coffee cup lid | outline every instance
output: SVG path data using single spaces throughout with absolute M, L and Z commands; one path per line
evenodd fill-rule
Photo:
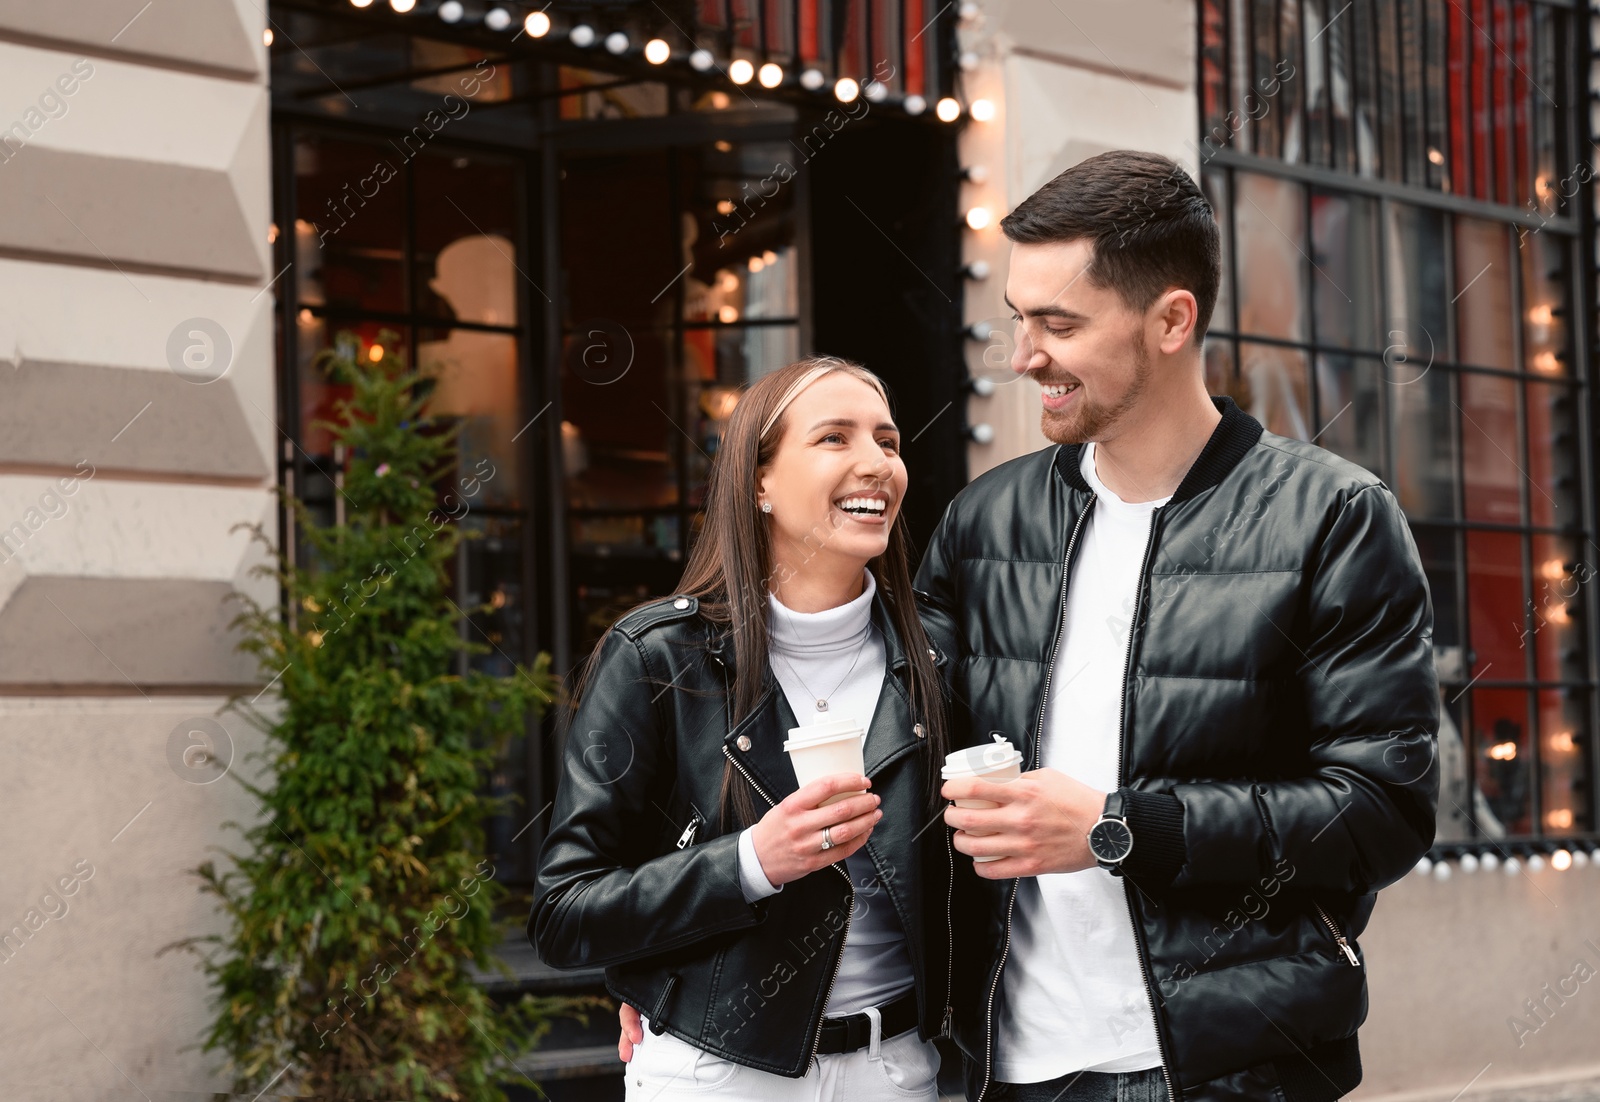
M 789 739 L 783 744 L 786 752 L 850 738 L 864 738 L 866 732 L 858 720 L 849 718 L 827 719 L 820 718 L 812 723 L 789 729 Z
M 1020 763 L 1023 757 L 1003 735 L 995 734 L 992 742 L 955 751 L 949 754 L 941 771 L 942 778 L 947 780 L 959 776 L 970 776 L 996 771 Z

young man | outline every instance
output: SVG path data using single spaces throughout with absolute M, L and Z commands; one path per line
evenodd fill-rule
M 958 745 L 1004 736 L 1024 754 L 1023 777 L 1006 785 L 965 778 L 944 784 L 945 798 L 993 801 L 993 810 L 947 809 L 959 853 L 1000 859 L 967 864 L 975 904 L 957 941 L 954 1037 L 964 1054 L 971 1101 L 1331 1102 L 1361 1081 L 1356 1032 L 1367 1011 L 1364 969 L 1356 943 L 1381 888 L 1403 875 L 1433 842 L 1438 705 L 1428 592 L 1413 542 L 1395 499 L 1375 476 L 1316 447 L 1269 433 L 1228 399 L 1207 396 L 1201 347 L 1221 278 L 1218 226 L 1201 191 L 1181 168 L 1162 156 L 1118 150 L 1087 160 L 1050 181 L 1001 222 L 1013 245 L 1005 295 L 1016 316 L 1014 368 L 1041 388 L 1043 433 L 1057 445 L 991 469 L 955 498 L 934 536 L 916 582 L 926 624 L 955 661 Z

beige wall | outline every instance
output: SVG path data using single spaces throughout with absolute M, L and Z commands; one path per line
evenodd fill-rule
M 9 1100 L 225 1089 L 214 1060 L 191 1050 L 208 1021 L 208 990 L 189 956 L 156 953 L 169 942 L 218 928 L 187 870 L 233 840 L 218 824 L 253 812 L 237 784 L 181 757 L 196 720 L 217 716 L 227 694 L 257 681 L 255 669 L 232 652 L 227 595 L 237 588 L 272 602 L 276 590 L 246 575 L 261 554 L 234 525 L 261 523 L 276 537 L 270 482 L 277 445 L 271 335 L 270 162 L 262 10 L 248 0 L 52 3 L 0 0 L 0 502 L 0 994 L 0 1095 Z M 259 741 L 230 715 L 234 761 Z M 225 338 L 229 353 L 207 359 L 198 331 Z

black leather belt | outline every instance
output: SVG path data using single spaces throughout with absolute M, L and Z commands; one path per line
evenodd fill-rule
M 871 1020 L 866 1013 L 858 1013 L 839 1018 L 823 1018 L 817 1054 L 838 1054 L 852 1052 L 868 1046 L 871 1038 Z M 914 989 L 879 1008 L 881 1023 L 881 1037 L 886 1040 L 917 1027 L 916 997 Z

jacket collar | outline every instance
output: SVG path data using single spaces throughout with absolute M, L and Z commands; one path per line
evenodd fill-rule
M 1172 504 L 1184 501 L 1220 483 L 1262 436 L 1263 426 L 1227 396 L 1213 396 L 1212 400 L 1222 417 L 1205 446 L 1172 496 Z M 1071 487 L 1089 493 L 1090 488 L 1083 478 L 1080 469 L 1083 443 L 1058 446 L 1054 464 L 1057 471 Z

